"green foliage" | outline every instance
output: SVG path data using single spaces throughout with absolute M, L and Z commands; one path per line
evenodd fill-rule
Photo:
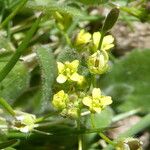
M 8 148 L 9 147 L 14 145 L 18 143 L 19 141 L 15 139 L 7 141 L 6 142 L 0 143 L 0 149 Z
M 10 73 L 0 84 L 0 97 L 2 97 L 9 101 L 11 103 L 13 103 L 19 96 L 20 95 L 29 87 L 30 75 L 27 69 L 23 63 L 19 62 L 18 62 L 15 67 L 14 67 Z M 5 64 L 5 62 L 1 62 L 0 65 L 0 70 Z
M 49 100 L 51 99 L 52 93 L 52 85 L 53 85 L 56 74 L 56 63 L 54 59 L 53 52 L 52 54 L 51 50 L 48 50 L 48 48 L 41 47 L 36 50 L 37 55 L 39 64 L 41 69 L 42 86 L 42 91 L 41 106 L 40 106 L 42 111 L 43 111 L 48 108 L 49 108 Z
M 119 60 L 115 63 L 110 71 L 100 82 L 100 83 L 104 90 L 106 94 L 113 96 L 114 104 L 118 106 L 119 105 L 118 109 L 121 111 L 127 111 L 132 109 L 141 108 L 142 108 L 142 112 L 149 112 L 150 110 L 150 103 L 149 99 L 150 97 L 149 90 L 150 74 L 149 69 L 150 61 L 149 56 L 150 58 L 150 52 L 147 48 L 146 50 L 135 50 L 120 60 Z

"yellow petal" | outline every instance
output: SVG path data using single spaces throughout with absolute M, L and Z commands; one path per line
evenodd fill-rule
M 56 80 L 58 83 L 65 83 L 67 79 L 67 77 L 65 75 L 61 74 L 60 73 Z
M 97 50 L 99 44 L 101 35 L 100 32 L 94 32 L 93 35 L 93 43 L 95 46 Z
M 63 63 L 59 62 L 57 62 L 58 72 L 61 73 L 64 71 L 65 67 L 65 65 Z
M 99 88 L 94 88 L 92 92 L 92 95 L 93 99 L 97 99 L 98 98 L 99 99 L 101 95 L 101 92 Z
M 103 40 L 103 44 L 110 44 L 114 42 L 114 40 L 113 36 L 109 35 L 108 35 L 106 36 L 105 36 Z
M 106 106 L 111 104 L 112 102 L 112 100 L 110 96 L 103 96 L 100 100 L 102 106 Z
M 70 78 L 72 81 L 75 81 L 80 83 L 83 78 L 82 77 L 82 76 L 77 73 L 73 73 Z
M 70 65 L 72 69 L 77 70 L 79 65 L 79 60 L 75 60 L 71 62 Z
M 88 96 L 86 97 L 84 97 L 82 101 L 82 102 L 85 106 L 89 106 L 89 108 L 92 104 L 92 98 Z
M 102 109 L 99 107 L 93 107 L 93 110 L 98 113 L 100 113 Z
M 78 34 L 76 40 L 76 45 L 78 45 L 85 44 L 89 42 L 91 38 L 91 34 L 89 32 L 85 32 L 85 31 L 83 28 Z
M 102 45 L 102 50 L 108 50 L 114 47 L 114 44 L 110 44 L 106 45 Z

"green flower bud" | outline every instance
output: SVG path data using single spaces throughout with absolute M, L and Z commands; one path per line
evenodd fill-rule
M 98 51 L 93 54 L 94 55 L 89 56 L 87 63 L 88 65 L 89 71 L 94 74 L 101 74 L 105 73 L 108 69 L 108 56 L 107 52 L 103 51 Z
M 67 107 L 67 103 L 69 102 L 68 94 L 67 94 L 62 90 L 60 91 L 53 96 L 53 98 L 52 103 L 55 108 L 61 111 L 62 110 L 66 108 Z
M 35 126 L 36 116 L 32 114 L 22 112 L 18 111 L 16 111 L 16 118 L 13 122 L 13 126 L 11 126 L 15 129 L 20 131 L 24 133 L 28 133 L 28 132 L 32 131 Z

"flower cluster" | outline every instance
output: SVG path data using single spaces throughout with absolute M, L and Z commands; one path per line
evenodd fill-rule
M 52 102 L 53 106 L 59 111 L 61 115 L 65 116 L 69 116 L 75 118 L 77 118 L 82 110 L 83 109 L 87 109 L 92 113 L 100 113 L 106 106 L 111 104 L 112 102 L 111 97 L 102 95 L 101 92 L 100 88 L 95 88 L 91 89 L 89 87 L 93 84 L 92 81 L 89 81 L 89 84 L 84 84 L 86 85 L 81 87 L 83 87 L 82 91 L 77 88 L 75 88 L 79 86 L 86 82 L 86 76 L 84 76 L 78 73 L 78 69 L 80 64 L 79 60 L 74 60 L 71 62 L 68 61 L 64 62 L 57 62 L 58 71 L 58 75 L 56 79 L 57 83 L 59 84 L 63 84 L 67 82 L 65 89 L 63 89 L 64 86 L 61 87 L 61 90 L 54 94 Z M 106 72 L 108 68 L 108 60 L 109 62 L 108 50 L 114 46 L 113 42 L 114 38 L 110 35 L 104 37 L 103 40 L 101 47 L 101 50 L 98 50 L 101 36 L 100 32 L 95 32 L 92 34 L 88 33 L 90 32 L 85 32 L 85 30 L 81 30 L 77 36 L 76 41 L 75 39 L 75 44 L 78 48 L 83 46 L 84 45 L 89 46 L 90 52 L 91 53 L 87 52 L 88 55 L 86 63 L 88 67 L 87 69 L 89 74 L 90 73 L 92 74 L 90 75 L 96 74 L 98 75 Z M 90 89 L 88 93 L 86 89 Z M 66 90 L 67 86 L 69 88 Z M 87 49 L 82 49 L 85 50 Z M 90 93 L 92 94 L 87 94 Z
M 78 100 L 78 96 L 75 94 L 68 94 L 66 93 L 62 90 L 60 91 L 53 96 L 53 100 L 52 103 L 55 108 L 59 111 L 60 111 L 63 116 L 67 116 L 65 115 L 75 118 L 77 118 L 78 114 L 78 104 L 79 106 Z
M 101 37 L 101 33 L 99 32 L 95 32 L 92 34 L 88 33 L 90 32 L 85 32 L 85 30 L 81 30 L 77 36 L 76 41 L 76 45 L 85 45 L 89 43 L 90 51 L 91 53 L 92 51 L 92 55 L 89 56 L 87 60 L 87 64 L 90 72 L 93 74 L 102 74 L 108 70 L 108 63 L 109 59 L 108 54 L 108 50 L 112 48 L 113 47 L 114 47 L 113 41 L 114 43 L 114 38 L 110 35 L 105 36 L 103 39 L 100 50 L 99 47 Z

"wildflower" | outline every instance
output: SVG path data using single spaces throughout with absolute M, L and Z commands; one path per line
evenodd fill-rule
M 77 60 L 73 60 L 75 61 L 69 62 L 68 61 L 63 64 L 64 63 L 58 62 L 57 61 L 58 71 L 59 75 L 58 75 L 57 79 L 56 79 L 58 83 L 65 83 L 67 80 L 77 82 L 79 84 L 80 84 L 84 81 L 84 77 L 78 74 L 77 72 L 79 64 L 79 61 Z
M 106 49 L 106 51 L 112 48 L 113 47 L 114 47 L 113 41 L 114 43 L 114 38 L 110 35 L 108 35 L 104 37 L 103 40 L 101 47 L 101 50 L 105 51 Z M 93 48 L 95 52 L 98 48 L 101 36 L 101 33 L 99 32 L 94 32 L 92 37 L 93 47 Z
M 80 45 L 89 43 L 91 38 L 91 34 L 89 32 L 85 32 L 85 31 L 83 28 L 78 34 L 76 40 L 76 45 Z
M 137 139 L 133 138 L 125 138 L 127 139 L 123 139 L 119 141 L 118 141 L 117 145 L 116 150 L 142 150 L 142 142 Z
M 15 118 L 16 118 L 13 122 L 13 128 L 20 131 L 20 132 L 27 133 L 33 130 L 35 126 L 36 116 L 32 114 L 25 113 L 23 112 L 17 111 L 16 114 L 17 114 Z
M 93 112 L 95 112 L 100 113 L 102 109 L 106 107 L 108 105 L 112 103 L 111 97 L 109 96 L 105 96 L 101 95 L 101 92 L 99 88 L 94 88 L 92 92 L 92 96 L 87 96 L 83 98 L 82 103 L 86 106 L 88 106 L 90 111 Z
M 87 63 L 88 67 L 90 72 L 94 74 L 102 74 L 107 71 L 108 67 L 108 56 L 107 52 L 103 51 L 98 51 L 93 54 L 94 55 L 89 56 Z
M 69 103 L 69 99 L 68 94 L 67 94 L 62 90 L 60 91 L 53 96 L 53 100 L 52 103 L 55 108 L 59 110 L 62 110 L 66 108 L 67 106 L 68 101 Z

